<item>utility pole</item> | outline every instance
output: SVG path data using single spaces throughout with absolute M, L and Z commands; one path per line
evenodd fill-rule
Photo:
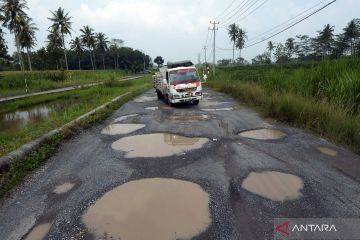
M 213 31 L 213 73 L 215 76 L 215 60 L 216 56 L 215 52 L 216 48 L 216 31 L 219 29 L 215 26 L 217 25 L 221 22 L 211 21 L 210 22 L 211 25 L 212 23 L 213 27 L 208 29 Z
M 204 59 L 205 66 L 207 63 L 207 46 L 205 46 L 207 45 L 203 46 L 203 48 L 205 55 L 205 61 Z

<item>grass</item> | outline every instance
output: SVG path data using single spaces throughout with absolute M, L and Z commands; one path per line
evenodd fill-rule
M 311 131 L 334 142 L 347 146 L 355 152 L 360 153 L 360 59 L 352 60 L 328 61 L 295 66 L 259 66 L 224 68 L 219 70 L 215 78 L 210 79 L 209 86 L 219 91 L 230 94 L 242 102 L 255 107 L 265 115 Z M 250 77 L 249 72 L 256 77 Z
M 145 78 L 134 81 L 118 82 L 112 83 L 110 82 L 103 85 L 92 88 L 76 90 L 68 92 L 28 98 L 1 104 L 0 114 L 27 109 L 39 105 L 61 104 L 59 110 L 57 109 L 50 114 L 49 118 L 39 119 L 35 121 L 30 121 L 26 126 L 14 131 L 0 131 L 0 157 L 10 152 L 15 150 L 22 145 L 35 139 L 47 132 L 63 125 L 93 109 L 103 104 L 124 93 L 137 90 L 151 87 L 151 83 L 149 77 L 143 77 Z
M 48 90 L 70 86 L 86 84 L 93 83 L 110 80 L 111 79 L 119 79 L 125 75 L 125 71 L 109 71 L 111 70 L 103 71 L 42 71 L 24 72 L 16 71 L 0 72 L 0 97 L 4 97 L 17 95 L 26 93 L 26 84 L 28 87 L 28 93 L 43 91 Z
M 57 148 L 60 143 L 74 134 L 80 129 L 91 127 L 95 123 L 101 122 L 105 119 L 114 111 L 128 101 L 151 87 L 151 85 L 148 77 L 136 81 L 136 85 L 132 82 L 126 82 L 120 83 L 110 91 L 107 87 L 98 87 L 104 89 L 99 91 L 103 91 L 103 93 L 109 93 L 103 98 L 104 102 L 98 102 L 90 107 L 90 105 L 84 106 L 88 110 L 77 111 L 72 115 L 72 119 L 83 114 L 89 110 L 102 104 L 125 92 L 132 91 L 132 93 L 123 97 L 118 101 L 109 105 L 108 107 L 99 111 L 87 118 L 83 120 L 76 126 L 56 135 L 45 144 L 25 158 L 17 160 L 11 167 L 10 171 L 4 173 L 0 173 L 0 199 L 7 195 L 12 188 L 22 182 L 25 177 L 32 171 L 39 167 L 51 156 L 56 152 Z M 68 116 L 63 116 L 63 121 L 59 120 L 58 123 L 61 125 L 67 121 Z M 44 132 L 48 132 L 40 126 L 31 126 L 34 128 L 40 128 Z M 68 113 L 72 112 L 70 108 Z

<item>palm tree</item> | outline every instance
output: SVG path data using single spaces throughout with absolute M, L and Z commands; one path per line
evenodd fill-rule
M 348 23 L 347 27 L 343 29 L 346 41 L 350 41 L 350 44 L 351 56 L 355 55 L 354 54 L 354 45 L 356 41 L 355 40 L 360 37 L 360 19 L 354 19 Z
M 70 36 L 72 31 L 71 26 L 72 22 L 70 21 L 72 17 L 70 16 L 68 11 L 65 15 L 65 11 L 63 8 L 59 7 L 55 12 L 50 11 L 53 16 L 51 18 L 47 18 L 53 22 L 53 23 L 51 27 L 55 32 L 59 32 L 61 35 L 63 48 L 65 60 L 66 68 L 68 71 L 68 64 L 66 51 L 65 40 L 65 36 L 69 34 Z
M 104 33 L 99 33 L 96 35 L 97 43 L 97 48 L 102 54 L 103 69 L 105 70 L 105 61 L 104 57 L 105 53 L 108 49 L 108 44 L 110 43 L 108 39 Z
M 79 37 L 77 37 L 70 42 L 70 46 L 71 50 L 73 50 L 77 56 L 78 58 L 79 70 L 81 70 L 81 56 L 84 50 L 83 47 L 81 40 Z
M 295 48 L 295 44 L 294 40 L 296 39 L 292 38 L 288 38 L 286 41 L 285 46 L 288 52 L 288 57 L 291 58 L 293 54 Z
M 29 70 L 32 71 L 31 56 L 31 50 L 35 45 L 36 47 L 36 38 L 35 33 L 38 29 L 35 24 L 36 23 L 33 23 L 31 18 L 26 18 L 28 19 L 24 19 L 20 22 L 21 30 L 19 38 L 20 42 L 21 49 L 26 49 L 27 51 L 28 62 Z
M 270 53 L 270 62 L 271 64 L 272 56 L 272 51 L 273 51 L 275 47 L 273 42 L 271 41 L 269 41 L 268 44 L 267 50 L 268 49 Z
M 330 26 L 330 24 L 326 24 L 328 25 L 325 25 L 323 30 L 317 32 L 319 33 L 318 40 L 319 42 L 322 47 L 322 51 L 327 55 L 329 55 L 331 50 L 331 45 L 334 41 L 333 36 L 334 38 L 334 26 Z
M 62 51 L 61 49 L 63 44 L 62 39 L 59 32 L 58 31 L 54 32 L 53 30 L 50 30 L 48 35 L 47 37 L 48 41 L 47 39 L 48 46 L 47 47 L 48 51 L 56 60 L 57 69 L 59 69 L 59 66 L 58 61 L 60 57 L 59 56 L 59 50 L 60 52 Z M 60 55 L 62 55 L 61 52 Z
M 241 60 L 241 52 L 245 45 L 245 43 L 247 39 L 247 35 L 246 31 L 240 28 L 238 28 L 236 43 L 236 46 L 239 50 L 240 51 L 239 56 L 239 60 Z
M 235 61 L 235 48 L 238 32 L 239 28 L 235 23 L 230 25 L 229 24 L 227 31 L 228 29 L 228 34 L 232 43 L 233 43 L 233 64 Z
M 27 14 L 24 11 L 24 9 L 28 9 L 27 4 L 25 0 L 1 0 L 1 3 L 0 10 L 3 14 L 2 23 L 3 21 L 3 26 L 9 29 L 10 33 L 14 34 L 18 57 L 20 62 L 21 70 L 23 71 L 25 70 L 22 56 L 20 48 L 20 41 L 19 37 L 20 27 L 20 23 L 22 20 L 27 18 Z
M 93 48 L 95 41 L 95 37 L 94 30 L 89 26 L 84 26 L 83 29 L 79 30 L 82 32 L 82 35 L 80 36 L 82 44 L 87 47 L 89 51 L 90 57 L 91 62 L 93 70 L 95 70 L 94 63 L 92 55 Z

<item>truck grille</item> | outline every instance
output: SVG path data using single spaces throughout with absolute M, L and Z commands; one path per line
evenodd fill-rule
M 197 90 L 196 86 L 195 88 L 180 89 L 177 89 L 177 92 L 192 92 Z

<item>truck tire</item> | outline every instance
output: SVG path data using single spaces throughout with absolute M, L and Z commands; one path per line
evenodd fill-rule
M 193 103 L 194 105 L 198 105 L 199 104 L 199 100 L 194 100 Z
M 162 94 L 159 90 L 156 90 L 157 95 L 158 99 L 163 99 L 164 98 Z

